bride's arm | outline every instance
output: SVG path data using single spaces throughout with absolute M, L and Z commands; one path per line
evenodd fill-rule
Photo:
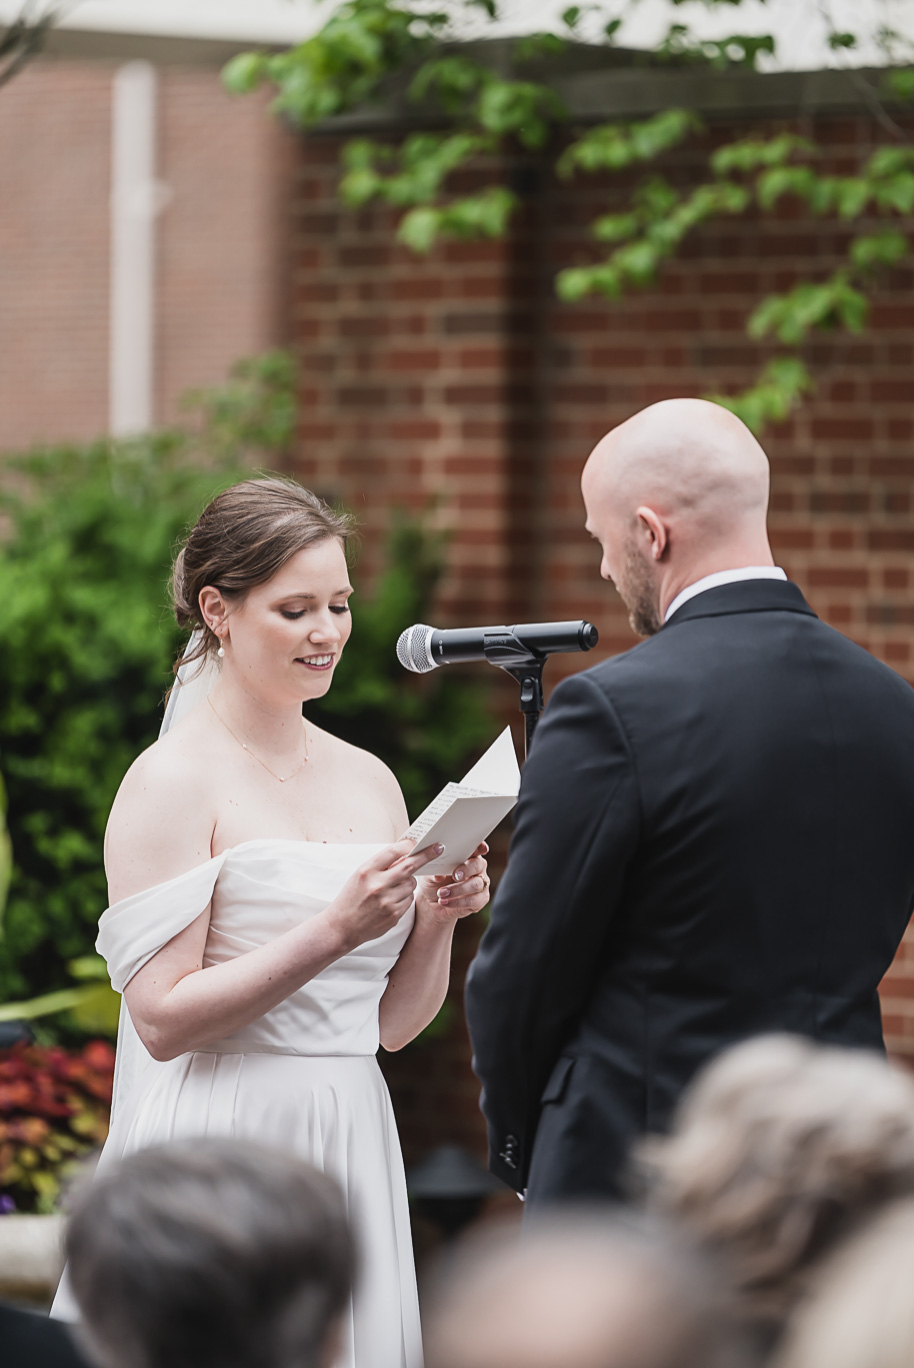
M 209 907 L 153 956 L 127 984 L 123 993 L 134 1024 L 149 1053 L 159 1060 L 169 1059 L 239 1030 L 277 1005 L 342 955 L 391 929 L 411 905 L 415 894 L 415 872 L 433 856 L 429 853 L 410 857 L 412 842 L 400 842 L 385 849 L 358 869 L 327 909 L 266 944 L 225 963 L 202 967 L 210 913 Z M 113 808 L 106 841 L 106 858 L 112 903 L 173 878 L 209 859 L 212 822 L 205 794 L 191 772 L 177 773 L 174 755 L 151 748 L 129 772 Z

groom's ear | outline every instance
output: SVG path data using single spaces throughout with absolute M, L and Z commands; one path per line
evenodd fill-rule
M 639 522 L 641 533 L 646 542 L 651 560 L 659 562 L 663 557 L 668 545 L 668 530 L 662 519 L 648 506 L 640 506 L 636 511 L 636 516 Z

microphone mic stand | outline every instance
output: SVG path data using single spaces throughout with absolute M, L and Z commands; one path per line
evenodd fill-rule
M 546 657 L 536 657 L 530 656 L 525 663 L 512 666 L 502 666 L 520 683 L 520 696 L 519 707 L 524 717 L 525 731 L 525 760 L 526 760 L 535 730 L 544 707 L 542 675 Z
M 503 633 L 487 635 L 485 642 L 485 656 L 488 662 L 501 668 L 513 677 L 520 685 L 519 707 L 525 722 L 525 760 L 528 753 L 536 727 L 544 707 L 544 700 L 542 676 L 548 654 L 534 651 L 525 645 L 511 632 L 507 630 Z

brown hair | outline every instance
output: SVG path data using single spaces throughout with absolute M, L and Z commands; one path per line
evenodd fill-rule
M 76 1198 L 66 1240 L 74 1296 L 81 1313 L 80 1332 L 92 1362 L 110 1368 L 316 1368 L 328 1362 L 328 1350 L 349 1299 L 355 1271 L 355 1254 L 342 1191 L 333 1180 L 293 1154 L 236 1139 L 203 1136 L 139 1151 L 85 1185 Z
M 199 594 L 208 584 L 217 588 L 228 599 L 242 598 L 252 589 L 268 581 L 300 550 L 334 538 L 346 548 L 356 528 L 350 515 L 336 512 L 324 500 L 291 479 L 276 476 L 245 480 L 220 493 L 205 508 L 190 533 L 175 562 L 172 580 L 172 601 L 179 626 L 204 629 L 201 641 L 181 658 L 184 663 L 201 662 L 218 648 L 218 640 L 207 629 L 199 605 Z

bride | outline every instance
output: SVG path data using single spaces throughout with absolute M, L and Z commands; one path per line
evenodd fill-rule
M 213 1133 L 253 1137 L 295 1150 L 341 1182 L 362 1256 L 360 1281 L 343 1333 L 340 1363 L 352 1368 L 419 1368 L 421 1351 L 405 1182 L 390 1100 L 375 1058 L 378 1045 L 399 1050 L 435 1016 L 445 996 L 455 921 L 482 908 L 489 898 L 484 846 L 447 878 L 421 878 L 421 870 L 442 848 L 413 851 L 404 801 L 393 775 L 378 759 L 320 730 L 303 715 L 302 705 L 326 693 L 351 631 L 345 519 L 291 480 L 245 480 L 214 499 L 201 515 L 175 565 L 174 600 L 179 623 L 195 628 L 168 711 L 180 716 L 130 768 L 115 799 L 105 837 L 110 906 L 101 919 L 98 945 L 123 1000 L 111 1133 L 99 1164 L 169 1139 Z M 65 1279 L 52 1314 L 77 1314 Z

